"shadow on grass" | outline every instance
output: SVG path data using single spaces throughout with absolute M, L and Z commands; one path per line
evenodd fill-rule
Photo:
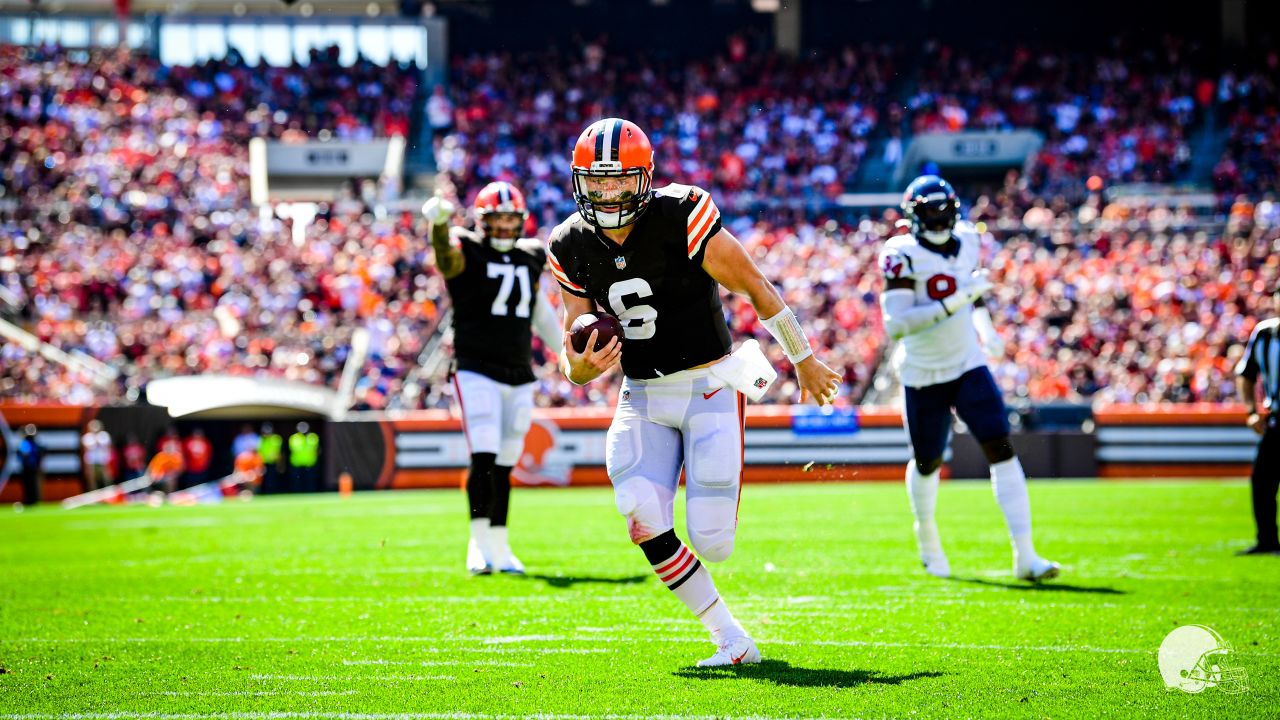
M 1022 581 L 997 581 L 974 577 L 953 576 L 949 579 L 955 581 L 1022 591 L 1080 593 L 1110 595 L 1120 595 L 1129 594 L 1125 591 L 1105 586 L 1081 586 L 1055 582 L 1033 583 Z
M 852 687 L 865 684 L 882 685 L 898 685 L 904 682 L 924 678 L 940 677 L 946 673 L 934 671 L 917 672 L 904 675 L 887 675 L 874 670 L 842 670 L 823 668 L 809 668 L 794 666 L 785 660 L 767 659 L 759 663 L 709 668 L 688 667 L 674 672 L 677 677 L 702 680 L 717 680 L 740 678 L 767 680 L 779 685 L 798 687 Z
M 644 583 L 652 574 L 619 577 L 577 576 L 555 576 L 540 574 L 525 574 L 523 578 L 542 581 L 555 588 L 569 588 L 579 584 L 626 585 Z

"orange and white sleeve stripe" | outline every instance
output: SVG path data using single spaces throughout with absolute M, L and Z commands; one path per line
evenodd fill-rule
M 586 294 L 585 288 L 571 281 L 566 274 L 558 260 L 548 247 L 548 256 L 549 264 L 552 274 L 555 278 L 565 289 L 578 294 Z
M 689 216 L 687 228 L 688 250 L 688 256 L 691 260 L 696 256 L 711 233 L 711 230 L 721 215 L 709 193 L 703 192 Z

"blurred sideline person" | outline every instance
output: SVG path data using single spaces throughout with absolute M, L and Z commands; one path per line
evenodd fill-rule
M 312 432 L 307 422 L 299 422 L 296 427 L 296 432 L 289 437 L 288 442 L 291 492 L 316 492 L 320 490 L 318 465 L 320 446 L 319 434 Z
M 42 487 L 44 478 L 43 461 L 45 451 L 39 440 L 37 428 L 34 424 L 29 424 L 24 427 L 22 439 L 17 450 L 20 466 L 20 473 L 23 492 L 22 504 L 33 506 L 38 504 L 42 497 Z
M 276 433 L 271 423 L 265 423 L 262 427 L 262 431 L 258 451 L 260 457 L 264 464 L 264 474 L 262 484 L 262 493 L 279 493 L 288 490 L 284 486 L 285 471 L 284 467 L 283 440 L 282 436 Z
M 1236 367 L 1238 388 L 1248 414 L 1246 423 L 1260 438 L 1251 476 L 1251 493 L 1256 532 L 1256 544 L 1240 553 L 1244 555 L 1280 554 L 1280 540 L 1277 535 L 1277 492 L 1280 487 L 1280 283 L 1272 291 L 1273 316 L 1257 324 L 1250 337 L 1243 356 Z M 1266 402 L 1267 416 L 1263 417 L 1259 411 L 1258 402 L 1259 384 Z
M 104 430 L 101 422 L 95 419 L 89 422 L 81 439 L 82 454 L 86 484 L 85 491 L 89 492 L 110 485 L 113 481 L 111 466 L 114 449 L 110 435 Z

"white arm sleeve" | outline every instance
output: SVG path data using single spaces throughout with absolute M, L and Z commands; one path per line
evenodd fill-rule
M 975 308 L 972 314 L 972 322 L 982 343 L 983 348 L 990 357 L 999 358 L 1004 355 L 1005 346 L 1004 342 L 994 327 L 989 309 L 985 306 Z
M 534 331 L 548 349 L 557 354 L 563 350 L 563 326 L 556 312 L 547 296 L 542 292 L 537 292 L 534 312 L 533 325 Z
M 951 315 L 941 301 L 915 307 L 915 293 L 910 289 L 900 288 L 884 291 L 880 297 L 880 302 L 886 333 L 896 341 L 904 337 L 932 327 Z
M 985 307 L 979 307 L 974 309 L 971 316 L 972 322 L 980 339 L 985 346 L 989 346 L 1000 342 L 1000 339 L 994 327 L 992 319 L 989 310 Z

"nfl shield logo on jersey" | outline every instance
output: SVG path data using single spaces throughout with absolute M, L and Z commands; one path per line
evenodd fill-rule
M 625 269 L 627 263 L 625 257 L 621 256 L 615 257 L 615 263 L 616 267 L 620 270 Z

